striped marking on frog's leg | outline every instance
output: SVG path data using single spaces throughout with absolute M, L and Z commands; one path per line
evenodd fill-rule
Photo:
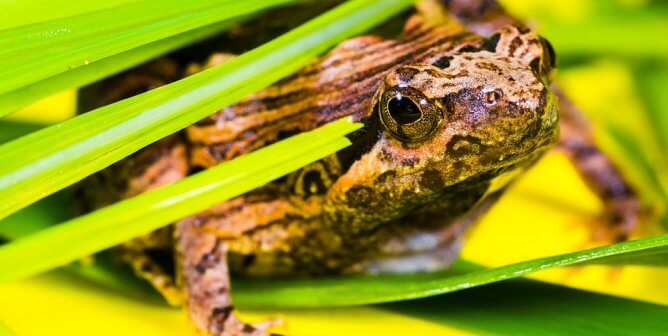
M 230 291 L 229 270 L 227 262 L 227 244 L 221 239 L 212 234 L 201 229 L 199 221 L 193 216 L 177 222 L 175 229 L 175 246 L 177 258 L 177 277 L 185 293 L 186 301 L 186 309 L 194 325 L 202 332 L 212 335 L 234 335 L 251 336 L 270 335 L 262 329 L 266 324 L 255 326 L 242 322 L 233 312 L 234 308 L 231 300 Z
M 561 135 L 557 148 L 569 157 L 588 186 L 601 200 L 604 205 L 604 219 L 608 225 L 602 229 L 604 236 L 615 241 L 626 240 L 633 229 L 637 226 L 641 212 L 641 204 L 636 193 L 604 152 L 595 144 L 590 126 L 581 111 L 562 93 L 556 90 L 559 96 L 561 117 L 560 121 Z

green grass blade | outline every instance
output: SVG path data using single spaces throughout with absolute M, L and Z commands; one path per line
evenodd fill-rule
M 65 18 L 124 5 L 143 0 L 123 0 L 89 1 L 85 2 L 85 6 L 81 6 L 83 1 L 61 0 L 32 0 L 28 1 L 3 1 L 0 13 L 0 30 L 2 30 L 48 21 Z
M 29 123 L 20 122 L 4 120 L 0 120 L 0 145 L 30 133 L 39 130 L 47 125 L 44 125 Z
M 524 279 L 520 279 L 479 287 L 462 292 L 451 293 L 447 295 L 411 301 L 380 305 L 379 308 L 417 319 L 452 327 L 478 335 L 588 335 L 664 335 L 668 330 L 666 319 L 668 308 L 664 306 L 578 290 Z
M 79 41 L 93 37 L 103 38 L 106 34 L 122 31 L 174 17 L 216 5 L 225 5 L 230 0 L 204 0 L 197 3 L 180 3 L 173 1 L 165 1 L 149 0 L 103 10 L 87 12 L 64 18 L 26 25 L 0 31 L 0 55 L 16 55 L 18 51 L 23 52 L 32 51 L 38 48 L 45 48 L 50 49 L 59 48 L 72 42 Z M 120 21 L 108 21 L 119 19 L 124 18 Z
M 631 253 L 627 253 L 599 259 L 588 262 L 590 264 L 615 265 L 639 265 L 657 267 L 664 267 L 668 266 L 668 246 L 662 246 Z
M 223 106 L 233 103 L 245 96 L 260 89 L 297 70 L 340 40 L 364 31 L 412 4 L 407 0 L 389 1 L 351 1 L 339 6 L 280 37 L 228 62 L 179 81 L 74 118 L 0 146 L 0 200 L 0 219 L 113 163 L 149 144 L 205 117 Z
M 232 20 L 211 25 L 183 33 L 135 48 L 100 60 L 83 67 L 78 67 L 71 70 L 45 79 L 30 85 L 22 87 L 13 91 L 0 95 L 0 115 L 13 112 L 31 103 L 63 90 L 80 87 L 144 62 L 188 44 L 196 42 L 211 36 L 218 32 L 226 29 L 237 20 Z
M 0 95 L 55 75 L 98 61 L 106 57 L 126 51 L 161 39 L 232 18 L 247 15 L 274 6 L 291 2 L 296 0 L 255 0 L 242 2 L 229 0 L 208 0 L 187 3 L 177 2 L 149 1 L 65 19 L 61 22 L 37 24 L 0 32 L 0 54 Z
M 83 257 L 110 247 L 174 222 L 179 219 L 206 209 L 220 202 L 242 194 L 265 184 L 303 166 L 333 153 L 351 144 L 343 135 L 361 127 L 346 118 L 310 132 L 301 134 L 204 171 L 168 186 L 150 191 L 64 223 L 14 241 L 0 248 L 0 283 L 28 276 L 69 263 Z
M 591 261 L 601 258 L 615 256 L 660 247 L 668 246 L 668 234 L 560 255 L 526 261 L 492 269 L 482 270 L 453 275 L 451 271 L 444 271 L 424 274 L 344 277 L 309 279 L 260 280 L 256 279 L 246 279 L 235 281 L 233 294 L 235 303 L 249 307 L 310 307 L 360 305 L 421 298 L 460 290 L 523 276 L 554 267 L 569 266 Z

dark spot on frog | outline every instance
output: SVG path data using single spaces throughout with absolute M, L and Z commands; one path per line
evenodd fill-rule
M 147 273 L 153 271 L 153 268 L 152 268 L 150 263 L 143 263 L 140 269 L 142 272 L 146 272 Z
M 437 78 L 442 76 L 442 73 L 437 70 L 429 68 L 423 70 L 428 76 L 432 77 Z M 426 82 L 422 83 L 420 83 L 426 87 L 430 86 L 426 84 Z
M 243 328 L 242 327 L 242 332 L 249 333 L 256 331 L 256 328 L 248 324 L 245 324 Z
M 349 205 L 353 207 L 363 207 L 368 206 L 373 203 L 374 199 L 374 192 L 371 188 L 364 186 L 355 186 L 350 189 L 346 192 L 346 196 L 348 200 Z
M 539 77 L 541 76 L 540 62 L 540 58 L 539 57 L 535 57 L 530 63 L 530 67 L 535 74 Z
M 391 153 L 390 153 L 384 148 L 382 149 L 381 149 L 377 155 L 377 157 L 380 161 L 385 162 L 391 162 L 393 161 L 393 157 Z
M 419 162 L 420 161 L 416 158 L 413 157 L 409 158 L 408 158 L 401 161 L 402 166 L 407 167 L 413 168 L 417 162 Z
M 445 186 L 444 180 L 439 171 L 430 169 L 423 172 L 420 178 L 419 184 L 421 187 L 432 191 L 436 191 L 441 189 Z
M 521 138 L 520 142 L 522 142 L 527 141 L 527 140 L 536 138 L 538 134 L 541 130 L 542 129 L 540 119 L 534 119 L 533 122 L 528 123 L 528 124 L 525 128 L 524 133 Z
M 227 306 L 223 306 L 214 308 L 211 312 L 211 323 L 215 324 L 217 330 L 223 330 L 225 323 L 233 310 L 232 304 Z
M 279 141 L 290 137 L 301 133 L 301 130 L 298 128 L 294 128 L 296 129 L 285 130 L 281 130 L 277 135 L 276 140 Z
M 396 177 L 396 172 L 392 170 L 388 171 L 387 171 L 378 176 L 375 180 L 376 183 L 380 184 L 384 184 L 390 181 Z
M 459 73 L 453 74 L 443 74 L 440 76 L 449 79 L 456 79 L 464 77 L 469 75 L 469 74 L 468 70 L 464 69 L 463 69 L 458 72 Z
M 242 261 L 242 268 L 247 268 L 251 266 L 257 259 L 257 258 L 256 254 L 247 254 L 243 256 Z
M 360 129 L 346 136 L 353 145 L 347 147 L 336 154 L 343 174 L 347 171 L 353 163 L 357 161 L 360 157 L 369 151 L 377 141 L 381 133 L 380 128 L 380 122 L 378 113 L 372 113 L 370 117 L 360 120 L 364 126 Z M 373 107 L 373 111 L 378 111 L 378 103 Z
M 516 25 L 517 29 L 520 34 L 526 34 L 530 32 L 530 31 L 529 27 L 522 25 Z
M 451 56 L 444 56 L 433 62 L 435 63 L 431 64 L 441 69 L 444 69 L 449 67 L 450 65 L 450 61 L 454 58 Z
M 408 67 L 401 67 L 396 70 L 399 77 L 399 80 L 404 83 L 408 83 L 413 79 L 415 75 L 419 73 L 419 70 L 417 69 L 412 68 Z
M 470 45 L 466 45 L 458 49 L 458 52 L 461 53 L 476 52 L 480 50 L 475 46 Z
M 481 61 L 480 62 L 476 62 L 475 65 L 477 68 L 482 69 L 489 70 L 495 72 L 501 72 L 501 69 L 493 63 Z
M 500 35 L 499 33 L 495 33 L 487 40 L 484 46 L 484 49 L 491 52 L 496 52 L 496 48 L 500 39 Z
M 201 258 L 199 263 L 195 265 L 195 269 L 201 274 L 205 273 L 207 269 L 208 269 L 215 266 L 215 265 L 219 263 L 217 256 L 211 253 L 205 253 Z
M 542 43 L 544 51 L 546 51 L 549 58 L 549 61 L 548 63 L 552 69 L 557 67 L 557 59 L 556 54 L 553 47 L 550 42 L 546 39 L 542 37 L 538 37 Z
M 303 175 L 302 186 L 304 195 L 322 194 L 326 193 L 327 189 L 321 177 L 320 172 L 311 170 Z
M 519 48 L 522 44 L 522 39 L 518 36 L 516 36 L 511 42 L 509 46 L 508 53 L 508 54 L 513 55 L 517 48 Z

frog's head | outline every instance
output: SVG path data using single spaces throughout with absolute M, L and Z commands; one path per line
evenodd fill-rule
M 546 42 L 528 30 L 514 26 L 505 26 L 476 48 L 430 54 L 422 58 L 419 63 L 398 66 L 388 72 L 373 102 L 373 115 L 378 122 L 377 139 L 366 153 L 353 164 L 335 187 L 345 189 L 345 202 L 365 209 L 380 207 L 389 213 L 395 210 L 397 216 L 441 196 L 451 187 L 466 181 L 478 181 L 485 184 L 502 172 L 511 171 L 533 160 L 556 140 L 558 132 L 556 99 L 549 89 L 549 77 L 554 65 L 554 55 Z

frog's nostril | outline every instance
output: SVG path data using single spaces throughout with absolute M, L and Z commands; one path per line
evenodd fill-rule
M 398 123 L 403 125 L 412 123 L 420 119 L 422 115 L 422 112 L 418 105 L 410 99 L 401 95 L 402 94 L 398 94 L 388 101 L 387 107 L 390 114 L 394 120 Z

